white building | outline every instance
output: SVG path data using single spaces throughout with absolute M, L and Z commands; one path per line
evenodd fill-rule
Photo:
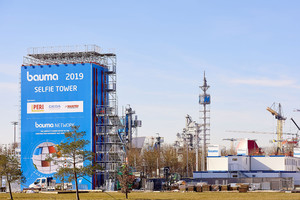
M 276 156 L 207 156 L 207 171 L 201 171 L 193 173 L 193 178 L 198 178 L 203 179 L 214 178 L 216 179 L 221 178 L 225 179 L 232 178 L 285 178 L 292 177 L 294 180 L 294 185 L 300 185 L 300 157 Z
M 300 171 L 300 158 L 298 157 L 273 156 L 222 156 L 218 157 L 207 157 L 207 170 L 210 171 Z

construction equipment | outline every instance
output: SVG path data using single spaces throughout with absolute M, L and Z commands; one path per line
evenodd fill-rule
M 279 102 L 277 111 L 274 110 L 276 106 L 274 102 L 271 107 L 267 107 L 267 111 L 269 111 L 274 117 L 275 115 L 275 119 L 277 119 L 277 132 L 276 130 L 277 136 L 277 153 L 282 152 L 282 142 L 283 126 L 283 122 L 287 119 L 283 116 L 282 112 L 281 105 Z M 274 109 L 271 108 L 273 107 Z
M 292 117 L 291 120 L 295 125 L 298 129 L 300 132 L 300 128 L 294 120 Z
M 242 131 L 230 130 L 226 130 L 226 132 L 239 133 L 244 133 L 259 134 L 277 134 L 273 132 L 266 132 L 252 131 Z M 295 133 L 289 133 L 283 132 L 282 135 L 298 135 Z
M 297 138 L 298 138 L 298 134 L 296 133 L 289 133 L 283 132 L 282 135 L 287 135 L 296 136 L 291 139 L 286 139 L 276 140 L 274 139 L 269 141 L 272 142 L 281 142 L 284 147 L 284 145 L 286 146 L 285 151 L 284 151 L 286 155 L 292 155 L 288 152 L 291 152 L 291 148 L 293 150 L 294 147 L 299 141 L 294 139 Z M 277 133 L 271 132 L 267 132 L 249 131 L 240 131 L 228 130 L 225 132 L 239 133 L 243 133 L 260 134 L 270 134 L 274 135 Z M 259 152 L 256 152 L 255 155 L 260 155 L 263 153 Z M 277 152 L 273 154 L 276 155 L 279 153 Z M 282 151 L 281 153 L 283 153 L 283 148 Z M 294 142 L 296 141 L 298 142 Z
M 291 118 L 291 121 L 294 123 L 298 130 L 296 134 L 295 133 L 296 137 L 297 145 L 298 146 L 299 139 L 298 135 L 298 131 L 300 131 L 300 128 L 294 120 L 295 119 Z

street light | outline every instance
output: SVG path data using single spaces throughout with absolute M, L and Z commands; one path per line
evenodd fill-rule
M 159 163 L 160 157 L 160 150 L 161 136 L 160 138 L 159 133 L 155 133 L 157 134 L 156 141 L 158 154 L 157 161 L 157 177 L 160 177 Z
M 15 145 L 16 141 L 16 127 L 18 124 L 18 122 L 16 121 L 12 121 L 11 123 L 14 127 L 14 141 L 13 141 Z

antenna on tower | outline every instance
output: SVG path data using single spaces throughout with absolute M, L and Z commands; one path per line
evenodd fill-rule
M 210 114 L 209 116 L 210 111 L 209 106 L 211 101 L 210 100 L 210 95 L 206 93 L 210 86 L 208 84 L 207 86 L 207 81 L 205 75 L 205 70 L 204 72 L 203 85 L 199 87 L 203 92 L 203 93 L 199 95 L 199 104 L 203 106 L 202 110 L 200 107 L 200 122 L 201 126 L 200 131 L 201 134 L 200 135 L 202 143 L 202 150 L 201 169 L 202 171 L 206 171 L 206 160 L 207 154 L 206 152 L 207 146 L 209 143 L 208 141 L 210 140 L 209 136 L 210 136 L 209 132 L 210 128 Z

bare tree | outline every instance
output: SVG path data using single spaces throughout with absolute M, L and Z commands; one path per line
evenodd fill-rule
M 133 166 L 134 167 L 136 171 L 141 171 L 142 169 L 142 163 L 141 150 L 140 150 L 136 148 L 132 148 L 127 151 L 128 162 L 129 166 Z
M 159 158 L 159 153 L 157 149 L 153 148 L 148 148 L 143 151 L 143 153 L 142 157 L 144 160 L 146 168 L 146 174 L 150 175 L 150 177 L 153 176 L 153 171 L 156 171 L 157 168 L 157 162 Z M 161 162 L 158 162 L 159 165 Z
M 178 155 L 175 148 L 173 146 L 169 145 L 165 145 L 162 149 L 163 164 L 165 168 L 167 165 L 170 169 L 170 171 L 171 173 L 178 172 L 178 171 L 180 168 L 180 164 L 178 159 Z

